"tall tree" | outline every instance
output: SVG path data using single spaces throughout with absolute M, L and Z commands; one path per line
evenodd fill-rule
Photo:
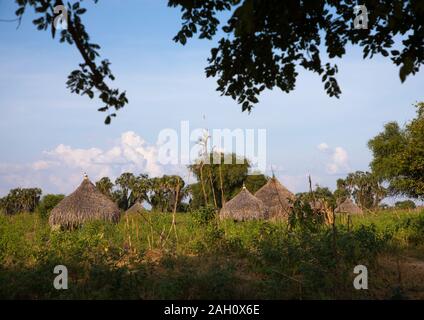
M 344 184 L 349 194 L 353 196 L 357 204 L 363 209 L 373 209 L 377 208 L 382 199 L 388 194 L 382 183 L 382 180 L 375 175 L 369 172 L 356 171 L 356 172 L 348 174 L 345 180 Z
M 413 119 L 402 128 L 395 122 L 391 122 L 385 125 L 384 131 L 369 141 L 368 145 L 373 154 L 373 159 L 370 166 L 375 175 L 389 183 L 389 189 L 392 194 L 399 194 L 415 198 L 424 198 L 424 102 L 421 102 L 416 105 L 416 117 Z
M 102 193 L 111 199 L 112 199 L 112 190 L 114 186 L 114 185 L 110 179 L 109 177 L 102 177 L 100 180 L 95 183 L 97 189 Z
M 191 203 L 191 208 L 198 208 L 207 205 L 214 205 L 216 199 L 216 204 L 219 209 L 223 205 L 222 196 L 228 200 L 235 196 L 241 189 L 244 182 L 251 192 L 255 192 L 267 182 L 267 178 L 262 174 L 249 175 L 250 164 L 248 160 L 235 154 L 226 154 L 213 152 L 209 154 L 209 159 L 206 164 L 203 159 L 192 165 L 187 166 L 199 182 L 190 185 Z M 201 176 L 202 172 L 208 173 L 204 178 L 204 187 L 206 194 L 206 203 L 203 194 Z
M 180 176 L 176 175 L 165 175 L 161 177 L 155 177 L 150 179 L 150 184 L 148 201 L 154 211 L 167 212 L 173 211 L 175 205 L 178 212 L 182 207 L 182 202 L 187 194 L 184 181 Z
M 297 199 L 302 201 L 305 203 L 312 203 L 315 201 L 323 202 L 325 201 L 329 206 L 334 208 L 336 205 L 336 199 L 334 195 L 330 190 L 328 187 L 323 187 L 319 185 L 316 185 L 314 190 L 312 190 L 309 192 L 305 192 L 297 193 L 296 196 Z
M 120 175 L 115 181 L 115 189 L 112 195 L 118 205 L 121 209 L 126 210 L 132 206 L 135 202 L 134 195 L 133 197 L 132 190 L 134 185 L 136 181 L 136 178 L 133 173 L 125 172 Z
M 38 210 L 42 217 L 47 217 L 51 210 L 61 201 L 65 198 L 65 195 L 61 194 L 48 194 L 43 196 L 38 206 Z
M 294 90 L 300 67 L 319 75 L 329 96 L 339 97 L 341 91 L 335 76 L 339 68 L 330 61 L 343 57 L 352 45 L 362 48 L 364 58 L 371 58 L 378 54 L 391 60 L 399 69 L 399 75 L 402 82 L 411 74 L 417 73 L 424 60 L 424 3 L 419 0 L 365 0 L 361 2 L 369 12 L 368 16 L 363 16 L 362 21 L 365 28 L 356 29 L 354 25 L 357 1 L 316 0 L 312 1 L 292 0 L 204 0 L 168 0 L 168 6 L 181 8 L 182 14 L 182 27 L 173 40 L 183 44 L 197 33 L 201 39 L 211 39 L 217 34 L 220 23 L 224 34 L 218 42 L 218 46 L 211 50 L 205 74 L 209 77 L 217 77 L 217 90 L 241 104 L 243 111 L 252 109 L 262 91 L 276 87 L 287 93 Z M 99 45 L 91 42 L 81 17 L 86 11 L 80 1 L 66 2 L 68 28 L 60 32 L 60 42 L 67 42 L 77 48 L 83 60 L 79 68 L 71 72 L 66 83 L 72 92 L 92 98 L 97 94 L 102 103 L 99 111 L 108 112 L 105 122 L 110 123 L 112 117 L 116 115 L 113 109 L 120 110 L 128 101 L 125 93 L 111 87 L 107 82 L 116 79 L 109 68 L 110 62 L 106 59 L 99 61 Z M 54 8 L 66 4 L 61 0 L 15 0 L 18 6 L 16 14 L 20 21 L 27 7 L 34 8 L 38 16 L 33 22 L 39 30 L 50 30 L 53 39 L 57 33 L 53 23 L 60 12 Z M 231 14 L 226 23 L 221 23 L 226 12 Z
M 33 212 L 39 203 L 42 192 L 42 190 L 38 188 L 17 188 L 10 190 L 8 194 L 4 197 L 0 199 L 0 208 L 7 214 L 15 214 L 21 212 Z
M 149 182 L 149 176 L 146 174 L 141 174 L 135 178 L 131 186 L 132 192 L 131 194 L 134 202 L 139 201 L 141 202 L 149 200 L 148 195 L 150 185 Z
M 339 178 L 336 183 L 337 186 L 335 191 L 334 192 L 334 196 L 337 203 L 341 203 L 351 196 L 346 180 Z

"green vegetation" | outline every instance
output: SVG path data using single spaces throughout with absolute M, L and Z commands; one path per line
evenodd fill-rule
M 258 103 L 260 94 L 266 89 L 278 88 L 284 92 L 291 92 L 295 87 L 300 68 L 313 72 L 320 76 L 327 95 L 338 97 L 342 93 L 336 78 L 338 68 L 333 59 L 342 58 L 350 47 L 357 46 L 362 49 L 364 60 L 380 54 L 398 66 L 400 80 L 404 82 L 406 77 L 418 71 L 424 59 L 421 25 L 415 21 L 423 21 L 423 8 L 415 1 L 395 0 L 389 1 L 381 0 L 377 1 L 365 0 L 361 3 L 371 14 L 363 19 L 365 29 L 356 29 L 353 25 L 356 13 L 356 2 L 317 0 L 311 2 L 270 0 L 266 1 L 240 0 L 212 0 L 206 1 L 168 0 L 168 6 L 181 10 L 182 26 L 173 40 L 183 45 L 194 36 L 210 40 L 221 33 L 221 37 L 211 52 L 205 72 L 207 77 L 217 77 L 217 90 L 238 102 L 244 110 L 251 111 L 254 105 Z M 17 8 L 15 13 L 20 23 L 26 10 L 35 9 L 37 18 L 32 21 L 38 30 L 49 30 L 53 39 L 57 35 L 61 42 L 76 46 L 83 60 L 78 69 L 71 72 L 66 83 L 71 92 L 94 99 L 95 95 L 102 104 L 98 111 L 108 113 L 104 123 L 109 124 L 116 111 L 128 104 L 126 92 L 111 87 L 109 83 L 115 79 L 108 59 L 100 60 L 100 45 L 93 42 L 83 20 L 86 9 L 81 2 L 68 3 L 67 28 L 56 34 L 56 29 L 52 23 L 56 16 L 55 6 L 64 4 L 63 0 L 16 0 Z M 224 15 L 230 15 L 230 19 L 222 19 Z
M 188 166 L 189 170 L 191 171 L 198 182 L 191 184 L 189 189 L 192 199 L 190 205 L 192 209 L 197 209 L 204 206 L 212 205 L 218 208 L 222 208 L 223 198 L 226 202 L 231 199 L 240 192 L 244 184 L 251 193 L 254 193 L 267 183 L 267 177 L 262 174 L 249 175 L 249 170 L 251 166 L 250 162 L 246 158 L 238 156 L 235 154 L 226 154 L 214 152 L 209 153 L 203 152 L 207 155 L 198 159 L 195 164 Z
M 163 212 L 168 212 L 172 211 L 176 201 L 177 210 L 184 211 L 185 205 L 181 202 L 187 194 L 188 190 L 183 179 L 176 175 L 164 175 L 161 177 L 155 177 L 149 178 L 148 174 L 141 174 L 137 176 L 129 172 L 123 172 L 113 183 L 109 177 L 104 177 L 96 182 L 97 189 L 116 203 L 120 209 L 125 211 L 135 204 L 137 201 L 141 202 L 145 201 L 151 206 L 153 210 Z
M 113 183 L 109 177 L 103 177 L 95 183 L 97 189 L 112 200 L 124 211 L 128 209 L 138 201 L 148 203 L 154 212 L 173 212 L 175 205 L 178 212 L 185 212 L 191 209 L 197 209 L 207 206 L 212 206 L 216 209 L 222 208 L 222 198 L 227 201 L 232 198 L 241 190 L 243 183 L 253 194 L 267 182 L 267 177 L 262 174 L 249 175 L 250 164 L 248 160 L 242 157 L 238 157 L 234 154 L 224 154 L 215 152 L 209 154 L 209 162 L 201 156 L 195 164 L 187 167 L 198 182 L 187 185 L 182 177 L 175 175 L 164 175 L 160 177 L 150 177 L 146 174 L 135 175 L 129 172 L 122 173 Z M 214 157 L 218 157 L 215 162 Z
M 399 209 L 414 209 L 416 208 L 416 204 L 411 200 L 405 200 L 403 201 L 399 201 L 395 203 L 395 207 Z
M 0 215 L 0 298 L 61 299 L 81 298 L 86 299 L 156 298 L 171 299 L 228 299 L 237 298 L 282 299 L 323 299 L 342 298 L 351 299 L 392 298 L 399 289 L 405 298 L 417 298 L 424 291 L 419 281 L 419 269 L 409 270 L 405 257 L 423 263 L 424 235 L 424 211 L 404 211 L 390 210 L 364 215 L 338 217 L 335 227 L 319 224 L 309 227 L 294 223 L 290 229 L 285 222 L 251 221 L 240 223 L 215 220 L 214 209 L 203 209 L 194 213 L 177 213 L 176 229 L 171 228 L 172 214 L 150 213 L 124 215 L 118 224 L 99 222 L 88 223 L 74 231 L 52 231 L 43 217 L 38 214 L 23 213 L 14 215 Z M 369 272 L 369 290 L 354 290 L 352 284 L 354 277 L 353 268 L 359 264 L 367 265 Z M 57 291 L 53 287 L 53 267 L 60 264 L 67 266 L 69 273 L 69 289 Z M 401 259 L 402 283 L 398 281 L 399 274 L 395 263 Z
M 416 103 L 416 117 L 407 123 L 402 129 L 397 122 L 391 122 L 385 125 L 384 131 L 369 141 L 369 146 L 373 154 L 374 158 L 371 163 L 371 167 L 376 176 L 388 182 L 391 194 L 399 194 L 414 198 L 424 198 L 424 102 Z
M 10 190 L 5 197 L 0 198 L 0 209 L 6 214 L 15 214 L 21 212 L 33 212 L 37 207 L 39 203 L 42 192 L 42 190 L 38 188 L 17 188 Z
M 44 196 L 43 197 L 38 206 L 38 211 L 42 217 L 47 218 L 50 212 L 60 201 L 64 199 L 65 195 L 61 194 L 55 195 L 57 194 L 48 194 Z

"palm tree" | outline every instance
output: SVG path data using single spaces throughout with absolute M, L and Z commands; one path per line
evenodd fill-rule
M 95 183 L 97 189 L 103 194 L 110 198 L 112 198 L 112 190 L 114 186 L 114 185 L 110 179 L 109 177 L 102 177 L 100 180 Z

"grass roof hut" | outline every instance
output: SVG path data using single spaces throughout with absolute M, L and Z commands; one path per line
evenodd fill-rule
M 116 204 L 106 196 L 102 194 L 88 178 L 86 174 L 84 179 L 79 187 L 72 193 L 63 199 L 51 212 L 49 219 L 49 224 L 54 227 L 60 227 L 72 229 L 79 226 L 87 221 L 98 220 L 105 220 L 114 222 L 118 222 L 120 217 L 120 211 Z
M 262 201 L 258 199 L 247 190 L 245 186 L 243 186 L 243 189 L 232 199 L 224 204 L 224 205 L 220 212 L 220 218 L 223 219 L 228 218 L 240 221 L 249 220 L 259 219 L 263 219 L 267 218 L 267 211 Z
M 359 208 L 348 196 L 348 198 L 337 206 L 335 210 L 335 213 L 341 213 L 358 214 L 362 214 L 363 212 L 361 208 Z
M 125 214 L 136 214 L 141 212 L 142 213 L 146 211 L 146 209 L 145 209 L 140 201 L 136 201 L 126 212 L 125 210 Z
M 268 182 L 255 193 L 255 197 L 262 201 L 268 212 L 270 218 L 284 218 L 288 216 L 292 208 L 291 201 L 295 200 L 295 195 L 291 192 L 284 186 L 273 176 Z

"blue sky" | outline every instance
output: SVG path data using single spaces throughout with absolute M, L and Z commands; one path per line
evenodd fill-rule
M 96 5 L 89 5 L 84 21 L 93 41 L 101 45 L 101 55 L 112 62 L 111 68 L 117 79 L 112 85 L 127 90 L 129 105 L 120 111 L 109 127 L 103 124 L 104 114 L 96 111 L 99 106 L 98 101 L 71 94 L 65 85 L 67 75 L 82 61 L 75 48 L 52 40 L 49 32 L 38 32 L 31 22 L 33 14 L 26 14 L 20 27 L 16 30 L 16 23 L 0 23 L 0 195 L 17 186 L 40 186 L 47 192 L 69 192 L 78 184 L 84 170 L 94 179 L 104 174 L 114 176 L 125 170 L 145 171 L 151 174 L 182 173 L 181 168 L 161 167 L 154 164 L 155 145 L 159 132 L 166 128 L 179 128 L 181 121 L 189 120 L 191 128 L 267 128 L 267 165 L 273 167 L 278 177 L 294 192 L 307 190 L 307 175 L 312 174 L 313 182 L 334 188 L 336 179 L 354 170 L 367 170 L 371 155 L 366 142 L 380 131 L 386 122 L 395 120 L 402 124 L 414 117 L 415 111 L 412 104 L 423 99 L 422 92 L 423 72 L 408 78 L 404 85 L 400 82 L 397 68 L 389 61 L 379 57 L 372 60 L 363 60 L 360 50 L 351 47 L 342 61 L 338 61 L 339 71 L 337 78 L 342 89 L 341 99 L 327 97 L 318 76 L 301 70 L 295 91 L 288 94 L 275 90 L 263 94 L 251 114 L 241 112 L 240 107 L 230 98 L 222 97 L 215 90 L 215 80 L 206 78 L 203 72 L 210 49 L 217 41 L 190 40 L 185 47 L 171 41 L 180 26 L 180 11 L 168 7 L 165 0 L 119 1 L 101 1 Z M 16 8 L 13 0 L 0 0 L 0 19 L 13 19 Z

